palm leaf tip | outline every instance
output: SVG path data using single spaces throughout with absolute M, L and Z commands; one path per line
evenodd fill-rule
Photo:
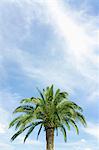
M 40 88 L 37 88 L 38 92 L 43 100 L 45 103 L 45 101 L 44 97 L 42 93 L 39 89 Z
M 18 136 L 18 135 L 22 133 L 24 131 L 19 130 L 21 131 L 19 131 L 12 136 L 11 138 L 11 142 L 15 140 Z
M 9 124 L 8 128 L 12 128 L 10 127 L 14 126 L 13 121 Z
M 34 129 L 35 127 L 42 123 L 42 121 L 38 122 L 36 122 L 32 124 L 32 125 L 28 131 L 24 139 L 24 144 L 25 142 Z
M 13 127 L 16 123 L 22 116 L 19 116 L 17 117 L 10 122 L 9 127 L 9 128 Z
M 79 134 L 79 130 L 77 125 L 76 124 L 74 120 L 70 119 L 69 121 L 71 125 L 75 128 L 77 134 Z
M 23 99 L 19 102 L 22 104 L 30 102 L 31 98 L 26 98 L 24 99 Z
M 53 96 L 53 83 L 50 88 L 50 96 L 54 97 Z
M 26 141 L 26 140 L 31 133 L 33 131 L 34 127 L 31 127 L 26 135 L 24 139 L 24 144 Z
M 86 119 L 85 118 L 81 113 L 77 112 L 77 117 L 80 122 L 81 122 L 84 127 L 87 127 Z
M 67 135 L 65 127 L 62 125 L 61 124 L 60 129 L 64 136 L 64 141 L 67 142 Z
M 11 128 L 13 125 L 13 121 L 11 121 L 8 127 L 9 128 Z
M 38 132 L 37 136 L 37 140 L 38 140 L 40 133 L 42 129 L 42 125 L 43 127 L 42 123 L 41 125 Z

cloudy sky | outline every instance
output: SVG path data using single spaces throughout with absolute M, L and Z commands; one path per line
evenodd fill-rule
M 13 118 L 12 111 L 18 106 L 21 99 L 25 97 L 37 96 L 38 94 L 36 90 L 36 87 L 42 88 L 53 83 L 55 86 L 55 88 L 60 88 L 67 91 L 70 95 L 70 99 L 82 106 L 84 110 L 84 114 L 87 120 L 88 126 L 86 129 L 79 125 L 81 135 L 77 136 L 73 130 L 68 134 L 68 142 L 65 144 L 62 136 L 60 133 L 59 137 L 55 137 L 55 149 L 60 150 L 68 149 L 69 150 L 99 150 L 99 89 L 99 0 L 0 0 L 0 149 L 5 150 L 20 150 L 24 149 L 31 150 L 45 150 L 45 134 L 43 131 L 38 141 L 36 139 L 36 129 L 25 144 L 24 145 L 22 141 L 24 134 L 17 139 L 13 143 L 9 142 L 14 130 L 8 130 L 8 124 Z

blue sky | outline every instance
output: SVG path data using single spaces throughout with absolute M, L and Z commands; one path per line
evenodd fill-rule
M 11 143 L 10 138 L 14 131 L 14 129 L 8 130 L 8 126 L 9 122 L 13 119 L 12 113 L 14 109 L 18 106 L 21 99 L 25 97 L 37 96 L 38 94 L 36 90 L 36 87 L 42 88 L 53 83 L 55 86 L 55 88 L 60 88 L 67 91 L 70 95 L 70 99 L 79 104 L 83 107 L 85 116 L 87 120 L 88 126 L 86 129 L 79 125 L 81 131 L 78 137 L 73 130 L 68 134 L 68 142 L 64 143 L 61 133 L 59 137 L 55 137 L 55 149 L 60 150 L 68 149 L 69 150 L 98 150 L 99 144 L 99 75 L 99 4 L 98 0 L 29 0 L 0 0 L 0 117 L 0 149 L 5 150 L 19 150 L 24 149 L 45 150 L 45 134 L 43 131 L 38 141 L 36 139 L 36 129 L 33 135 L 32 134 L 26 143 L 27 144 L 23 144 L 22 141 L 24 134 L 18 138 L 15 142 Z

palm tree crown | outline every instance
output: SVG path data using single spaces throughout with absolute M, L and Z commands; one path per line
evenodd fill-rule
M 86 126 L 86 122 L 84 117 L 82 114 L 83 111 L 82 108 L 75 103 L 69 100 L 68 97 L 68 93 L 66 92 L 61 92 L 60 89 L 58 89 L 54 92 L 53 88 L 53 84 L 51 87 L 47 87 L 45 90 L 44 88 L 42 93 L 38 88 L 38 91 L 41 97 L 37 98 L 33 97 L 29 98 L 26 98 L 20 101 L 21 104 L 22 105 L 15 109 L 14 113 L 20 113 L 20 115 L 13 120 L 10 124 L 9 127 L 15 126 L 16 127 L 14 128 L 19 130 L 13 135 L 11 139 L 12 141 L 23 132 L 28 128 L 27 133 L 24 139 L 24 143 L 28 137 L 32 132 L 36 126 L 40 126 L 39 131 L 38 129 L 37 139 L 41 131 L 42 127 L 44 127 L 44 128 L 47 133 L 48 129 L 53 129 L 54 132 L 56 129 L 57 133 L 59 128 L 61 132 L 62 132 L 64 136 L 64 140 L 66 141 L 66 136 L 67 138 L 66 131 L 66 127 L 69 131 L 71 126 L 73 126 L 75 129 L 77 134 L 79 134 L 79 131 L 76 123 L 79 121 L 85 126 Z M 48 140 L 47 138 L 46 136 L 46 140 Z

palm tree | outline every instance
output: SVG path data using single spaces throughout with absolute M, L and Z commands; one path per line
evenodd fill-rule
M 55 130 L 58 136 L 58 130 L 59 130 L 63 133 L 65 142 L 67 138 L 66 129 L 66 127 L 69 131 L 71 126 L 73 126 L 75 129 L 77 134 L 79 134 L 79 130 L 76 123 L 79 121 L 83 124 L 82 125 L 86 126 L 86 122 L 84 117 L 82 114 L 82 108 L 75 103 L 69 100 L 68 97 L 68 93 L 66 92 L 61 92 L 60 89 L 57 89 L 54 94 L 53 86 L 53 84 L 51 87 L 47 87 L 45 90 L 44 88 L 42 93 L 38 88 L 38 91 L 41 97 L 35 98 L 36 97 L 26 98 L 20 101 L 21 104 L 22 105 L 15 109 L 14 114 L 17 113 L 22 113 L 17 117 L 10 123 L 9 127 L 11 127 L 15 126 L 16 127 L 14 128 L 19 130 L 13 135 L 11 139 L 12 141 L 18 136 L 26 130 L 28 129 L 27 133 L 24 139 L 24 143 L 30 134 L 31 134 L 35 127 L 40 126 L 39 131 L 38 129 L 37 139 L 43 127 L 46 134 L 46 150 L 54 150 L 54 134 Z

